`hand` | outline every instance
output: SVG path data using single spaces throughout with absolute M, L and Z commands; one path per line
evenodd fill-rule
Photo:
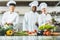
M 14 25 L 11 23 L 7 23 L 7 25 Z
M 39 26 L 37 21 L 35 24 L 37 27 Z
M 12 30 L 14 32 L 17 30 Z

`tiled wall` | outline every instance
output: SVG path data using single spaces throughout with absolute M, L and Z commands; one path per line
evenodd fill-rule
M 17 6 L 15 10 L 16 11 L 20 12 L 18 13 L 21 14 L 25 14 L 23 13 L 28 12 L 32 9 L 28 6 Z M 52 7 L 53 6 L 47 8 L 47 12 L 54 12 L 52 11 L 60 12 L 60 6 L 54 7 L 56 6 Z M 4 6 L 0 6 L 0 13 L 1 11 L 5 11 L 9 10 L 8 7 Z M 39 6 L 37 9 L 38 10 L 40 10 Z

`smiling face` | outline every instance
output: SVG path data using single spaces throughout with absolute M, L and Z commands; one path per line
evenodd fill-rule
M 42 13 L 46 13 L 46 8 L 44 8 L 40 11 L 42 11 Z
M 15 8 L 15 6 L 11 5 L 10 4 L 9 9 L 11 12 L 14 12 Z
M 32 9 L 33 12 L 36 12 L 37 7 L 35 6 L 33 6 Z

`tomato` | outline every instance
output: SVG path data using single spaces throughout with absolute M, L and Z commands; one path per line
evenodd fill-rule
M 34 32 L 37 32 L 37 30 L 34 30 Z
M 49 36 L 51 32 L 49 30 L 48 32 L 47 30 L 46 35 Z
M 27 33 L 30 34 L 32 34 L 32 32 Z

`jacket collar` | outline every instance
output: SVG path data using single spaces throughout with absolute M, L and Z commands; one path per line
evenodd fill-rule
M 36 13 L 38 12 L 29 11 L 32 13 Z

